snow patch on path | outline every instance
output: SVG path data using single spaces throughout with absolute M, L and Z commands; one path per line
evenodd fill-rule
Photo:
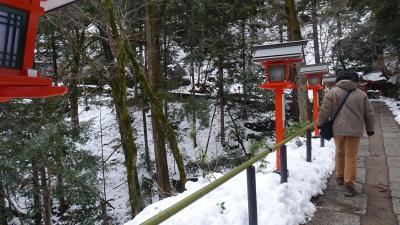
M 382 101 L 387 105 L 389 109 L 392 113 L 396 122 L 399 124 L 400 124 L 400 101 L 396 101 L 395 99 L 391 98 L 384 97 L 380 97 L 380 101 Z

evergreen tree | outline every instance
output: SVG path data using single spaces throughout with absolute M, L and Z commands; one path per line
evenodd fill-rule
M 51 217 L 57 217 L 69 224 L 91 224 L 98 219 L 99 211 L 99 192 L 97 188 L 97 174 L 98 170 L 97 163 L 98 159 L 89 152 L 80 148 L 88 139 L 86 133 L 89 124 L 82 124 L 79 137 L 73 134 L 74 127 L 72 123 L 67 121 L 65 112 L 66 104 L 65 98 L 59 97 L 46 100 L 20 101 L 16 100 L 8 104 L 4 104 L 2 108 L 0 128 L 2 135 L 0 147 L 0 172 L 2 179 L 2 184 L 10 211 L 22 221 L 35 221 L 35 224 L 40 224 L 43 219 L 47 225 L 51 223 Z M 66 206 L 72 206 L 62 213 L 52 206 L 60 200 L 60 195 L 64 196 Z M 27 203 L 23 208 L 27 210 L 21 211 L 15 206 L 20 198 L 25 198 Z M 62 186 L 56 178 L 61 175 L 63 177 Z M 8 220 L 13 219 L 10 215 L 6 214 Z M 0 211 L 3 215 L 8 211 Z

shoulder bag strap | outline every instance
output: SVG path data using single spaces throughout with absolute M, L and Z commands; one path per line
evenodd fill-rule
M 336 118 L 338 114 L 344 105 L 349 96 L 353 90 L 352 90 L 348 91 L 348 92 L 344 99 L 341 103 L 339 107 L 334 114 L 331 120 L 332 121 L 334 121 Z

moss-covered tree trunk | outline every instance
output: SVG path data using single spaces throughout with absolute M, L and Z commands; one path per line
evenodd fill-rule
M 291 41 L 302 40 L 300 26 L 297 18 L 297 14 L 295 6 L 295 0 L 285 0 L 285 9 L 287 17 L 288 23 L 288 28 L 289 34 L 288 32 L 289 40 Z M 297 95 L 299 114 L 299 120 L 302 121 L 308 121 L 308 99 L 307 94 L 305 88 L 305 80 L 304 76 L 296 76 L 297 78 L 297 82 L 296 82 L 298 86 L 297 91 Z M 294 99 L 293 102 L 296 102 L 296 99 Z M 296 105 L 293 106 L 296 107 Z
M 118 121 L 120 137 L 121 137 L 121 142 L 124 153 L 125 159 L 125 164 L 127 171 L 127 175 L 129 195 L 129 199 L 131 210 L 132 215 L 137 215 L 143 208 L 142 204 L 139 181 L 137 171 L 137 148 L 134 142 L 133 131 L 131 125 L 132 118 L 131 120 L 128 110 L 128 107 L 126 99 L 126 83 L 124 74 L 120 74 L 113 79 L 111 87 L 112 91 L 113 100 L 115 105 L 117 121 Z M 122 73 L 121 71 L 118 72 Z
M 129 61 L 132 65 L 136 73 L 138 81 L 149 100 L 150 105 L 156 116 L 162 125 L 161 127 L 169 143 L 175 159 L 177 164 L 178 169 L 180 174 L 180 183 L 185 184 L 187 180 L 183 161 L 182 157 L 180 153 L 176 137 L 172 127 L 164 113 L 163 110 L 160 99 L 157 96 L 153 91 L 148 82 L 145 71 L 133 53 L 129 45 L 122 39 L 118 30 L 116 22 L 115 15 L 112 4 L 113 0 L 105 0 L 112 32 L 115 40 L 117 40 L 117 45 L 120 50 L 125 50 Z
M 119 48 L 116 56 L 118 65 L 114 65 L 114 56 L 109 43 L 116 41 L 110 37 L 102 30 L 100 30 L 100 35 L 105 38 L 101 41 L 103 49 L 106 63 L 109 65 L 111 77 L 108 80 L 111 90 L 113 100 L 116 111 L 116 115 L 118 124 L 122 147 L 124 153 L 128 184 L 129 200 L 131 209 L 131 213 L 134 217 L 141 211 L 143 207 L 137 171 L 137 148 L 134 141 L 133 132 L 131 125 L 131 121 L 133 121 L 128 111 L 128 104 L 127 106 L 125 67 L 126 57 L 123 49 Z
M 160 80 L 161 76 L 160 69 L 160 58 L 157 21 L 155 21 L 155 9 L 151 0 L 147 0 L 145 1 L 146 47 L 146 54 L 148 66 L 148 76 L 152 90 L 161 90 Z M 153 108 L 151 109 L 152 127 L 156 168 L 156 178 L 158 186 L 159 196 L 160 198 L 169 197 L 171 194 L 171 188 L 169 178 L 169 173 L 165 142 L 165 136 L 162 130 L 162 126 L 160 122 L 157 118 L 157 115 Z

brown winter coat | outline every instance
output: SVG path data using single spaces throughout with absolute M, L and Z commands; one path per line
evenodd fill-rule
M 364 130 L 364 123 L 365 125 L 366 131 L 373 132 L 374 130 L 374 111 L 367 97 L 366 93 L 357 88 L 357 83 L 349 80 L 342 80 L 336 83 L 336 87 L 327 92 L 323 99 L 319 114 L 318 125 L 320 126 L 333 115 L 346 95 L 349 90 L 353 90 L 334 122 L 333 127 L 333 132 L 334 136 L 338 135 L 343 136 L 359 137 L 363 136 Z

